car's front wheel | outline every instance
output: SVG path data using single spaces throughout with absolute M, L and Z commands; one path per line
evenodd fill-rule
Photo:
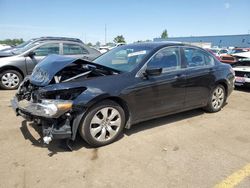
M 97 147 L 109 144 L 113 142 L 118 138 L 122 131 L 124 127 L 125 123 L 125 116 L 124 111 L 120 105 L 115 102 L 111 100 L 105 100 L 95 105 L 91 108 L 83 119 L 79 127 L 79 130 L 80 134 L 85 141 L 89 144 L 94 147 Z
M 216 112 L 220 111 L 224 104 L 225 104 L 226 100 L 226 94 L 225 89 L 223 85 L 220 84 L 216 86 L 212 91 L 210 95 L 208 103 L 205 109 L 206 110 L 209 112 Z
M 0 86 L 3 90 L 4 89 L 8 90 L 17 89 L 23 79 L 22 75 L 18 72 L 14 70 L 6 70 L 1 73 L 0 74 Z

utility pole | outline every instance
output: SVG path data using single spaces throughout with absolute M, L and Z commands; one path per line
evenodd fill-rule
M 107 25 L 105 23 L 105 46 L 107 43 Z

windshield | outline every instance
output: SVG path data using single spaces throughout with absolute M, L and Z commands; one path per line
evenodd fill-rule
M 15 49 L 13 52 L 15 54 L 19 54 L 23 53 L 32 48 L 35 46 L 36 46 L 40 43 L 38 42 L 34 43 L 32 43 L 28 44 L 22 48 Z
M 129 72 L 133 70 L 140 62 L 142 62 L 146 55 L 147 55 L 152 51 L 153 47 L 137 45 L 131 45 L 127 46 L 124 46 L 118 47 L 106 53 L 94 60 L 94 64 L 95 63 L 120 71 L 125 72 Z
M 32 39 L 30 40 L 29 40 L 20 44 L 14 47 L 17 48 L 23 48 L 24 47 L 33 41 Z

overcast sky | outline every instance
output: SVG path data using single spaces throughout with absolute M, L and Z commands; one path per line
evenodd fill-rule
M 164 29 L 167 29 L 170 37 L 187 36 L 221 35 L 234 34 L 246 34 L 250 32 L 250 10 L 250 0 L 167 0 L 88 0 L 0 0 L 0 39 L 13 38 L 22 38 L 25 40 L 36 37 L 45 36 L 63 36 L 76 37 L 88 42 L 94 43 L 98 41 L 104 42 L 105 36 L 105 23 L 107 26 L 107 35 L 108 41 L 112 41 L 115 36 L 123 34 L 127 42 L 133 42 L 139 40 L 152 39 L 159 36 Z

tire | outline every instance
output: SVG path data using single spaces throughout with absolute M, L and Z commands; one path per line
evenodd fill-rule
M 17 89 L 22 81 L 23 80 L 23 76 L 17 71 L 13 70 L 6 70 L 0 73 L 0 86 L 2 89 L 9 90 Z
M 206 107 L 205 106 L 205 110 L 211 113 L 217 112 L 221 110 L 224 105 L 226 101 L 226 91 L 223 85 L 220 84 L 216 86 L 212 91 L 210 95 L 208 103 Z
M 120 135 L 124 128 L 125 124 L 125 115 L 124 111 L 120 105 L 119 105 L 115 102 L 111 100 L 105 100 L 99 103 L 98 103 L 89 109 L 86 115 L 82 120 L 79 127 L 79 132 L 81 136 L 90 146 L 94 147 L 98 147 L 106 145 L 111 143 L 115 141 Z

